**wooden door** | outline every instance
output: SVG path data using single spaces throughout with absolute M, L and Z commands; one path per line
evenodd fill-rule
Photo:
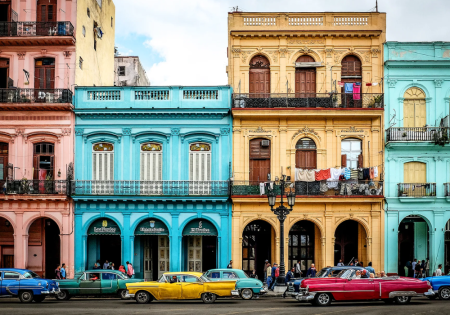
M 250 173 L 249 176 L 249 180 L 255 184 L 260 182 L 264 182 L 268 180 L 268 175 L 270 172 L 270 161 L 271 153 L 270 144 L 270 140 L 262 139 L 252 139 L 250 142 L 250 150 L 249 154 L 250 158 L 249 169 Z M 269 145 L 267 146 L 263 146 L 263 141 L 268 141 Z
M 296 153 L 296 168 L 307 169 L 317 169 L 316 150 L 297 150 Z
M 188 271 L 198 272 L 202 272 L 202 240 L 203 236 L 189 236 L 187 237 L 188 247 Z
M 362 76 L 362 71 L 361 62 L 358 57 L 351 55 L 345 56 L 341 63 L 341 77 L 350 76 Z
M 37 22 L 56 22 L 57 18 L 57 0 L 38 0 L 37 3 L 37 19 L 36 17 Z
M 259 55 L 252 58 L 250 63 L 249 78 L 249 92 L 252 96 L 257 97 L 268 97 L 263 94 L 270 93 L 270 64 L 267 58 L 263 56 Z
M 154 281 L 153 276 L 153 257 L 152 253 L 153 253 L 151 241 L 151 236 L 145 236 L 144 241 L 144 279 L 147 281 Z
M 357 108 L 362 107 L 362 94 L 362 84 L 361 87 L 359 99 L 353 97 L 354 93 L 345 94 L 345 83 L 362 83 L 362 71 L 361 62 L 358 57 L 351 55 L 344 57 L 341 63 L 341 81 L 344 85 L 341 89 L 342 97 L 341 104 L 345 107 L 355 107 Z
M 303 68 L 299 67 L 301 68 L 296 68 L 295 77 L 295 89 L 296 97 L 314 97 L 316 90 L 316 68 Z M 303 55 L 298 58 L 296 62 L 314 62 L 314 60 L 311 56 Z
M 169 244 L 169 240 L 168 236 L 163 235 L 165 236 L 158 236 L 158 263 L 159 261 L 158 268 L 158 279 L 165 272 L 169 272 L 169 250 L 170 252 Z
M 0 143 L 0 181 L 5 180 L 7 179 L 8 175 L 8 143 Z
M 51 91 L 38 91 L 44 89 L 55 89 L 55 63 L 53 58 L 42 58 L 35 60 L 35 81 L 34 88 L 36 89 L 36 93 L 35 97 L 37 102 L 45 102 L 47 98 L 51 98 L 54 93 Z

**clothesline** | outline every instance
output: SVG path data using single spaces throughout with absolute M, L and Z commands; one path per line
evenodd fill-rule
M 351 169 L 347 167 L 343 168 L 315 169 L 307 169 L 295 168 L 295 180 L 298 181 L 309 182 L 326 180 L 330 181 L 334 181 L 354 179 L 366 180 L 373 179 L 377 178 L 379 174 L 378 171 L 378 166 L 373 166 L 375 167 L 365 168 Z

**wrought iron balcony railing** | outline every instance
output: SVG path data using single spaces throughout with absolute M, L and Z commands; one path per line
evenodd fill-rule
M 98 195 L 143 196 L 194 196 L 198 195 L 205 196 L 229 196 L 229 181 L 173 181 L 169 180 L 157 181 L 125 180 L 96 181 L 94 180 L 76 180 L 71 182 L 71 191 L 72 195 Z
M 232 107 L 237 108 L 321 108 L 337 109 L 348 108 L 373 108 L 384 109 L 384 94 L 380 93 L 363 93 L 359 94 L 343 93 L 234 93 Z
M 408 141 L 417 142 L 436 141 L 441 138 L 444 142 L 448 142 L 449 138 L 449 128 L 445 127 L 391 127 L 386 130 L 386 141 Z
M 398 186 L 398 197 L 435 197 L 436 195 L 436 183 L 399 183 Z
M 16 37 L 39 36 L 74 36 L 74 28 L 71 22 L 67 21 L 53 22 L 39 22 L 32 21 L 28 22 L 0 22 L 0 37 Z
M 0 103 L 72 103 L 72 91 L 68 89 L 32 89 L 10 88 L 8 89 L 0 89 Z
M 450 197 L 450 183 L 444 183 L 445 189 L 445 195 L 446 197 Z
M 1 193 L 3 194 L 12 195 L 16 194 L 23 195 L 27 194 L 30 195 L 47 195 L 51 194 L 66 195 L 68 191 L 67 188 L 67 180 L 29 180 L 23 179 L 21 180 L 14 180 L 0 181 Z
M 383 195 L 383 181 L 349 180 L 345 181 L 326 181 L 304 182 L 298 182 L 292 183 L 285 189 L 295 189 L 296 196 L 379 196 Z M 268 193 L 264 183 L 253 181 L 233 181 L 231 184 L 231 195 L 237 196 L 260 195 L 264 195 Z M 274 192 L 279 195 L 281 191 L 279 186 L 275 186 L 279 190 Z

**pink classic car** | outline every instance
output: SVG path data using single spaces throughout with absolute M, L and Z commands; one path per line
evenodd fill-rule
M 402 277 L 364 278 L 355 278 L 355 270 L 344 270 L 334 278 L 317 278 L 305 279 L 301 284 L 300 291 L 295 297 L 298 301 L 305 302 L 309 302 L 318 306 L 326 306 L 330 305 L 332 301 L 347 301 L 370 300 L 382 300 L 387 303 L 408 304 L 412 297 L 425 296 L 431 296 L 435 294 L 429 282 L 422 281 L 417 279 Z

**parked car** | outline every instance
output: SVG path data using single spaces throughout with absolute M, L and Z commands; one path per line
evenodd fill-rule
M 26 269 L 4 268 L 0 268 L 0 296 L 2 297 L 11 296 L 18 297 L 21 302 L 25 303 L 29 303 L 33 301 L 37 302 L 41 302 L 49 295 L 56 295 L 59 291 L 58 284 L 56 281 L 48 279 L 44 279 L 34 272 Z
M 450 300 L 450 276 L 436 276 L 432 277 L 427 277 L 420 280 L 425 281 L 431 282 L 430 283 L 436 295 L 432 296 L 427 296 L 431 299 L 434 299 L 438 297 L 443 300 Z
M 316 277 L 313 278 L 322 278 L 335 277 L 343 270 L 363 270 L 364 268 L 363 267 L 351 266 L 335 266 L 333 267 L 327 267 L 322 269 L 318 272 L 316 273 Z M 294 278 L 287 283 L 287 288 L 284 295 L 287 296 L 291 296 L 295 297 L 297 293 L 299 293 L 300 286 L 302 281 L 305 279 L 310 279 L 308 278 Z
M 213 281 L 232 280 L 236 281 L 236 290 L 238 290 L 240 295 L 242 299 L 247 300 L 251 299 L 255 296 L 258 297 L 268 292 L 264 285 L 260 280 L 253 278 L 248 277 L 246 273 L 242 270 L 238 269 L 213 269 L 208 271 L 204 274 L 209 280 Z
M 135 298 L 136 302 L 142 304 L 148 303 L 154 300 L 198 299 L 200 299 L 205 303 L 213 303 L 218 296 L 222 297 L 239 295 L 239 291 L 235 289 L 236 281 L 212 281 L 205 277 L 202 273 L 196 272 L 167 272 L 162 275 L 158 281 L 149 282 L 129 283 L 126 285 L 128 291 L 126 297 Z
M 72 296 L 89 295 L 116 295 L 125 300 L 126 288 L 126 284 L 128 283 L 141 282 L 145 280 L 141 279 L 136 279 L 130 278 L 124 273 L 117 270 L 101 269 L 95 269 L 93 270 L 88 270 L 80 273 L 76 273 L 73 279 L 56 280 L 59 284 L 60 291 L 56 297 L 59 300 L 69 300 Z
M 355 270 L 344 270 L 335 278 L 321 278 L 305 279 L 301 284 L 300 292 L 296 295 L 296 299 L 301 302 L 309 302 L 318 306 L 328 306 L 333 301 L 383 300 L 387 303 L 395 303 L 401 305 L 410 303 L 411 297 L 424 296 L 431 296 L 435 294 L 429 282 L 425 282 L 417 279 L 397 276 L 378 278 L 355 278 Z

